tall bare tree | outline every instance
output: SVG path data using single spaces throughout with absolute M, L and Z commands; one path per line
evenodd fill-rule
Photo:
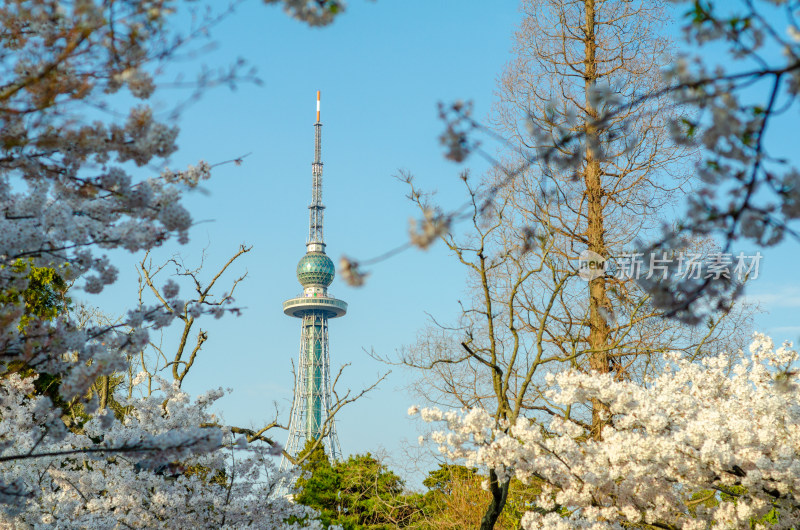
M 657 221 L 662 209 L 684 183 L 682 161 L 689 153 L 670 142 L 666 126 L 671 113 L 665 98 L 648 98 L 660 88 L 660 71 L 669 59 L 669 42 L 658 33 L 665 16 L 662 2 L 633 2 L 625 0 L 548 0 L 544 2 L 523 1 L 524 19 L 515 37 L 515 58 L 501 78 L 494 122 L 518 147 L 543 149 L 557 146 L 567 158 L 581 158 L 563 170 L 550 159 L 517 178 L 509 191 L 519 214 L 510 222 L 528 224 L 553 235 L 552 254 L 564 268 L 584 250 L 589 257 L 614 258 Z M 568 341 L 585 351 L 590 369 L 602 372 L 611 371 L 615 362 L 611 352 L 620 350 L 614 327 L 626 311 L 630 325 L 644 316 L 640 300 L 628 300 L 632 283 L 599 275 L 589 278 L 586 309 L 587 313 L 578 327 L 569 323 Z M 608 92 L 625 101 L 643 101 L 605 119 Z M 592 416 L 593 436 L 600 436 L 601 408 L 595 403 Z M 579 134 L 583 140 L 580 147 L 562 145 L 564 135 Z M 567 310 L 569 316 L 582 311 Z
M 666 99 L 654 96 L 661 89 L 659 69 L 669 60 L 669 42 L 658 34 L 664 19 L 662 3 L 625 0 L 524 0 L 524 19 L 515 37 L 515 57 L 501 78 L 493 122 L 510 146 L 498 168 L 477 185 L 464 178 L 470 199 L 471 227 L 463 238 L 444 233 L 443 241 L 469 272 L 471 298 L 462 303 L 463 313 L 460 323 L 450 328 L 438 325 L 402 354 L 401 363 L 423 370 L 416 389 L 430 402 L 446 406 L 481 407 L 492 412 L 499 427 L 506 428 L 522 416 L 542 420 L 558 415 L 585 427 L 588 436 L 599 438 L 607 415 L 599 402 L 588 403 L 584 410 L 569 410 L 548 401 L 542 369 L 574 368 L 615 373 L 618 378 L 644 379 L 660 366 L 658 352 L 679 349 L 690 359 L 736 342 L 748 315 L 741 312 L 709 321 L 704 328 L 690 328 L 662 318 L 649 297 L 630 277 L 587 273 L 576 266 L 582 252 L 611 262 L 633 247 L 636 238 L 655 233 L 670 204 L 688 184 L 687 164 L 693 153 L 671 142 L 666 125 L 674 112 Z M 489 469 L 490 501 L 480 527 L 492 529 L 503 509 L 510 486 Z M 411 197 L 427 219 L 437 219 L 431 198 L 418 190 L 410 177 Z M 625 101 L 641 101 L 609 114 L 610 95 Z M 529 165 L 530 151 L 539 151 L 538 164 Z M 521 171 L 502 170 L 516 165 Z

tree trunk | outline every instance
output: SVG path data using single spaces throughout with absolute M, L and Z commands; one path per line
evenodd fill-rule
M 110 391 L 110 376 L 107 375 L 100 378 L 101 383 L 99 395 L 99 408 L 102 409 L 108 408 L 107 407 Z
M 606 258 L 604 235 L 603 192 L 600 161 L 592 146 L 599 144 L 599 131 L 594 123 L 586 122 L 586 131 L 587 148 L 584 180 L 586 188 L 587 208 L 587 230 L 588 250 Z M 609 334 L 609 328 L 601 310 L 609 307 L 604 276 L 589 280 L 589 344 L 590 350 L 589 365 L 592 370 L 604 373 L 610 371 L 609 358 L 607 349 Z M 586 105 L 590 118 L 595 120 L 598 116 L 597 110 L 593 105 L 589 95 L 597 80 L 595 17 L 595 0 L 585 0 L 586 27 L 585 32 L 585 57 L 584 61 L 585 73 Z M 600 440 L 603 422 L 602 417 L 605 408 L 598 400 L 592 400 L 592 436 Z
M 492 499 L 482 519 L 481 523 L 480 530 L 492 530 L 501 514 L 507 499 L 510 483 L 510 478 L 500 483 L 496 474 L 493 470 L 489 470 L 490 491 L 492 495 Z

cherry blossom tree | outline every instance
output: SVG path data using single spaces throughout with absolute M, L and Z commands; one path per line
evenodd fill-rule
M 35 489 L 25 502 L 5 512 L 11 527 L 26 525 L 37 527 L 62 526 L 95 528 L 116 526 L 185 528 L 212 527 L 217 528 L 251 526 L 266 528 L 299 527 L 301 523 L 285 524 L 290 518 L 301 519 L 310 527 L 317 525 L 314 512 L 278 494 L 278 488 L 293 477 L 278 472 L 273 456 L 281 452 L 248 445 L 245 439 L 217 426 L 217 420 L 207 409 L 225 393 L 221 389 L 208 392 L 193 401 L 175 384 L 157 378 L 158 391 L 147 397 L 121 401 L 130 411 L 122 421 L 117 421 L 109 410 L 100 411 L 84 424 L 80 433 L 65 432 L 58 442 L 43 441 L 36 429 L 15 438 L 14 450 L 32 456 L 25 459 L 0 456 L 0 467 L 4 476 L 13 477 L 20 493 Z M 15 373 L 5 381 L 0 408 L 4 420 L 0 425 L 5 436 L 17 417 L 33 417 L 50 406 L 46 397 L 31 397 L 33 378 L 24 379 Z M 62 421 L 55 417 L 50 428 L 64 430 Z M 7 488 L 5 502 L 17 500 Z M 102 446 L 91 442 L 102 438 Z
M 796 367 L 798 355 L 789 342 L 776 348 L 769 337 L 756 333 L 748 352 L 711 356 L 696 364 L 673 355 L 671 365 L 660 375 L 644 383 L 617 380 L 607 374 L 572 371 L 548 376 L 552 398 L 563 405 L 596 399 L 605 404 L 610 415 L 601 440 L 591 438 L 583 424 L 556 418 L 546 427 L 520 418 L 513 424 L 495 428 L 493 418 L 478 408 L 465 413 L 411 407 L 410 414 L 420 413 L 424 421 L 446 421 L 447 429 L 434 432 L 430 437 L 448 457 L 464 459 L 468 465 L 488 467 L 500 475 L 544 484 L 543 492 L 523 519 L 523 527 L 548 529 L 593 528 L 621 529 L 626 527 L 704 529 L 714 526 L 743 528 L 760 522 L 762 528 L 793 528 L 800 522 L 800 405 Z
M 117 279 L 117 269 L 106 253 L 112 249 L 147 251 L 171 239 L 186 243 L 193 219 L 181 202 L 182 196 L 210 176 L 213 165 L 202 161 L 181 171 L 165 169 L 166 160 L 176 151 L 177 125 L 160 121 L 146 102 L 158 87 L 160 70 L 176 53 L 197 51 L 195 44 L 228 11 L 196 18 L 186 33 L 176 33 L 170 17 L 187 3 L 174 0 L 33 1 L 6 1 L 0 10 L 0 269 L 0 292 L 25 292 L 36 270 L 52 270 L 75 292 L 98 293 Z M 150 331 L 163 329 L 188 308 L 171 282 L 165 284 L 158 304 L 140 304 L 115 323 L 80 322 L 76 311 L 65 310 L 45 315 L 30 314 L 20 296 L 0 306 L 0 510 L 12 526 L 162 526 L 192 528 L 203 523 L 216 527 L 246 526 L 278 527 L 290 517 L 311 521 L 310 512 L 273 495 L 277 478 L 266 449 L 253 448 L 218 425 L 207 409 L 221 395 L 217 390 L 193 402 L 172 382 L 159 382 L 160 391 L 139 399 L 119 399 L 126 414 L 116 417 L 92 389 L 98 381 L 128 369 L 127 359 L 147 345 Z M 281 4 L 289 14 L 315 26 L 329 23 L 344 4 L 336 0 L 266 0 L 265 4 Z M 238 63 L 220 74 L 201 73 L 196 90 L 255 77 Z M 80 405 L 85 418 L 67 427 L 55 400 Z M 58 382 L 58 397 L 34 392 L 37 374 Z M 140 102 L 130 108 L 118 107 L 130 97 Z M 217 306 L 199 311 L 220 312 Z

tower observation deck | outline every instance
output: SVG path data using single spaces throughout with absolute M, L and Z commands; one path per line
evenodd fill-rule
M 335 277 L 335 268 L 331 259 L 326 255 L 323 231 L 324 206 L 322 202 L 322 182 L 323 166 L 321 159 L 320 92 L 317 92 L 317 110 L 315 128 L 314 160 L 312 164 L 312 199 L 309 208 L 309 234 L 306 246 L 307 252 L 300 260 L 297 267 L 297 277 L 304 290 L 301 294 L 284 302 L 283 310 L 286 315 L 301 319 L 301 337 L 293 403 L 290 417 L 289 436 L 285 450 L 294 457 L 303 449 L 307 441 L 321 438 L 326 454 L 333 460 L 339 460 L 342 456 L 334 421 L 329 415 L 331 406 L 331 386 L 328 329 L 328 319 L 344 316 L 347 310 L 347 303 L 330 296 L 327 290 Z M 284 458 L 281 465 L 282 470 L 290 466 L 289 460 Z

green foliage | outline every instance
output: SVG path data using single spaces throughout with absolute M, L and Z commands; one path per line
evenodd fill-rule
M 38 372 L 22 361 L 13 361 L 5 366 L 2 377 L 6 377 L 14 373 L 18 373 L 21 378 L 26 379 L 31 377 L 35 377 L 34 386 L 34 395 L 45 396 L 49 397 L 53 404 L 61 410 L 66 424 L 70 427 L 77 424 L 81 425 L 88 420 L 88 416 L 84 413 L 80 407 L 76 407 L 62 398 L 59 392 L 59 388 L 61 380 L 59 376 L 54 376 L 45 372 Z
M 71 301 L 66 295 L 68 286 L 55 269 L 46 267 L 36 267 L 31 260 L 18 259 L 10 266 L 2 265 L 0 269 L 6 269 L 13 276 L 24 277 L 27 281 L 27 285 L 23 290 L 13 286 L 14 282 L 8 282 L 11 287 L 0 292 L 0 304 L 9 305 L 24 304 L 24 312 L 18 329 L 23 332 L 32 319 L 37 318 L 51 321 L 60 312 L 67 310 Z
M 508 496 L 505 507 L 501 515 L 500 522 L 503 528 L 512 528 L 517 529 L 521 528 L 521 520 L 525 513 L 530 510 L 532 503 L 541 493 L 541 483 L 534 479 L 529 484 L 525 484 L 516 479 L 512 479 L 510 484 Z M 566 515 L 566 509 L 562 509 L 563 514 Z
M 438 468 L 429 472 L 427 477 L 422 484 L 429 490 L 422 495 L 419 504 L 422 516 L 420 523 L 415 527 L 424 530 L 431 530 L 441 528 L 453 528 L 453 524 L 459 524 L 465 528 L 478 527 L 485 508 L 490 500 L 488 492 L 484 491 L 481 486 L 483 479 L 478 473 L 476 469 L 454 464 L 440 464 Z
M 485 511 L 491 500 L 489 492 L 483 489 L 482 484 L 487 478 L 476 469 L 454 464 L 440 464 L 438 469 L 430 471 L 423 484 L 428 490 L 422 497 L 419 507 L 421 511 L 420 523 L 414 526 L 422 530 L 438 530 L 442 528 L 469 528 L 478 527 Z M 502 513 L 495 526 L 497 530 L 521 529 L 521 519 L 537 496 L 541 494 L 541 486 L 536 482 L 527 485 L 513 478 L 510 484 L 508 497 Z
M 10 286 L 0 292 L 0 305 L 23 305 L 24 309 L 18 328 L 21 334 L 27 336 L 31 322 L 35 319 L 49 321 L 70 308 L 71 300 L 66 294 L 69 287 L 57 270 L 52 268 L 35 266 L 32 260 L 19 259 L 9 266 L 0 266 L 6 275 L 10 273 L 11 278 L 26 279 L 26 285 L 24 289 L 14 286 L 14 280 L 6 283 Z M 68 427 L 75 432 L 80 432 L 84 423 L 89 419 L 81 403 L 75 400 L 68 402 L 59 394 L 60 378 L 45 372 L 38 371 L 24 362 L 14 361 L 3 366 L 2 377 L 16 372 L 23 378 L 36 377 L 34 384 L 34 394 L 49 397 L 55 406 L 62 410 L 62 418 Z M 100 377 L 92 387 L 87 397 L 91 397 L 93 393 L 105 393 L 105 402 L 118 419 L 122 419 L 125 413 L 124 409 L 113 397 L 114 390 L 122 383 L 124 377 L 116 375 Z M 36 337 L 28 337 L 28 340 L 36 340 Z
M 320 512 L 324 526 L 340 525 L 346 530 L 364 529 L 385 530 L 406 526 L 416 511 L 403 494 L 404 481 L 369 454 L 351 456 L 346 461 L 331 463 L 320 444 L 300 466 L 305 475 L 298 479 L 296 501 Z M 300 455 L 307 454 L 313 442 L 309 442 Z
M 423 493 L 405 493 L 403 480 L 369 454 L 352 456 L 343 462 L 330 462 L 321 445 L 312 450 L 310 441 L 298 456 L 309 455 L 301 465 L 303 476 L 297 480 L 295 501 L 318 511 L 324 526 L 340 525 L 346 530 L 366 529 L 385 530 L 396 528 L 411 528 L 421 530 L 439 530 L 443 528 L 466 528 L 477 527 L 491 496 L 480 485 L 486 478 L 475 469 L 453 464 L 441 464 L 437 469 L 430 471 L 423 483 L 427 491 Z M 526 485 L 515 479 L 511 483 L 505 509 L 496 526 L 498 530 L 519 529 L 522 515 L 529 510 L 532 502 L 541 492 L 540 484 L 536 483 Z
M 718 506 L 720 501 L 736 503 L 737 498 L 742 495 L 747 493 L 747 488 L 740 486 L 735 485 L 731 486 L 726 486 L 717 490 L 712 489 L 704 490 L 700 490 L 692 494 L 691 498 L 687 504 L 689 514 L 693 517 L 697 517 L 697 507 L 701 505 L 707 508 L 712 508 Z M 774 506 L 772 509 L 759 519 L 751 519 L 749 529 L 754 530 L 757 528 L 762 528 L 766 525 L 767 527 L 779 523 L 780 513 Z
M 429 490 L 428 494 L 433 494 L 440 493 L 448 496 L 452 495 L 453 491 L 454 481 L 458 482 L 475 479 L 477 476 L 477 470 L 473 468 L 469 468 L 460 465 L 446 464 L 440 464 L 439 468 L 428 473 L 428 477 L 423 481 L 423 485 Z
M 215 484 L 224 487 L 228 487 L 228 477 L 225 469 L 213 469 L 209 467 L 195 464 L 193 465 L 186 466 L 183 473 L 187 477 L 196 475 L 204 483 L 209 484 Z
M 316 449 L 312 450 L 300 468 L 304 474 L 297 480 L 296 487 L 299 493 L 295 497 L 295 502 L 311 507 L 320 512 L 320 519 L 325 526 L 330 526 L 340 513 L 339 494 L 341 487 L 341 476 L 334 470 L 321 444 Z M 308 442 L 299 457 L 309 453 L 311 442 Z
M 66 295 L 68 286 L 55 269 L 34 266 L 32 260 L 17 259 L 12 265 L 0 265 L 0 270 L 12 278 L 25 279 L 25 289 L 16 286 L 14 281 L 5 282 L 9 286 L 0 292 L 0 304 L 5 306 L 22 304 L 24 308 L 18 328 L 23 335 L 33 319 L 52 320 L 60 313 L 67 310 L 71 301 Z M 59 394 L 60 378 L 44 372 L 38 372 L 22 361 L 14 361 L 3 366 L 2 377 L 15 372 L 24 378 L 37 376 L 34 385 L 36 395 L 46 396 L 67 415 L 71 406 Z

